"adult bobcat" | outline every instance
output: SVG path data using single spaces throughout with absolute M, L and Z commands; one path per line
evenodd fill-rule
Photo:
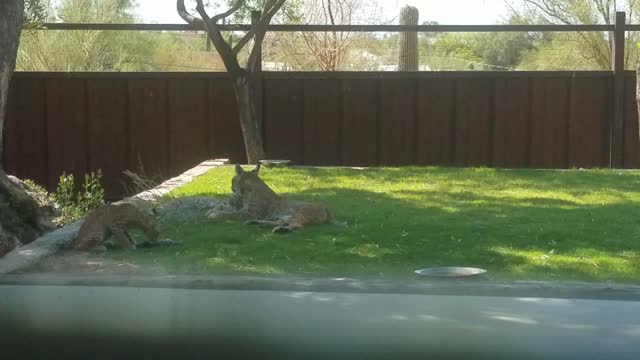
M 273 233 L 284 233 L 302 229 L 306 224 L 319 224 L 330 223 L 340 225 L 346 224 L 337 222 L 327 208 L 319 204 L 308 202 L 290 201 L 278 195 L 271 189 L 264 182 L 259 176 L 260 164 L 253 171 L 245 171 L 241 166 L 236 165 L 236 175 L 232 178 L 233 203 L 240 212 L 248 214 L 253 219 L 246 222 L 246 224 L 254 224 L 268 226 L 273 226 Z
M 115 237 L 117 242 L 125 249 L 136 249 L 136 244 L 127 231 L 127 227 L 137 227 L 144 231 L 147 236 L 150 240 L 147 245 L 159 244 L 158 239 L 159 234 L 155 227 L 155 219 L 130 203 L 122 203 L 120 204 L 109 204 L 96 209 L 87 217 L 80 229 L 77 237 L 73 244 L 73 248 L 77 250 L 95 250 L 102 251 L 106 250 L 106 246 L 108 239 L 111 235 Z

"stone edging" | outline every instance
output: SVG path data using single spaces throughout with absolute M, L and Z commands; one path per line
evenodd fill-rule
M 13 250 L 0 259 L 0 276 L 2 276 L 32 266 L 44 258 L 52 255 L 70 244 L 75 238 L 82 224 L 83 219 L 62 228 L 46 234 L 31 243 Z M 138 194 L 120 201 L 125 202 L 137 203 L 144 202 L 154 202 L 171 191 L 188 183 L 197 177 L 202 175 L 214 168 L 228 163 L 228 159 L 218 159 L 216 160 L 207 160 L 188 170 L 180 175 L 170 179 L 150 190 Z

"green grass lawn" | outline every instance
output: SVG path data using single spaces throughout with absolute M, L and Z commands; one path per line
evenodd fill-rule
M 269 229 L 245 225 L 240 221 L 210 222 L 202 212 L 188 221 L 177 219 L 161 226 L 162 237 L 185 241 L 183 247 L 146 250 L 129 253 L 117 251 L 108 256 L 140 262 L 159 264 L 178 274 L 216 273 L 411 278 L 415 269 L 442 266 L 471 266 L 485 268 L 492 279 L 545 280 L 571 280 L 640 282 L 640 172 L 602 170 L 586 171 L 557 171 L 406 167 L 402 168 L 347 169 L 339 168 L 290 168 L 261 170 L 262 178 L 277 192 L 290 198 L 320 201 L 329 206 L 338 220 L 347 221 L 349 226 L 322 225 L 310 226 L 301 232 L 284 235 L 273 235 Z M 229 196 L 233 167 L 223 167 L 214 170 L 175 192 L 173 196 Z

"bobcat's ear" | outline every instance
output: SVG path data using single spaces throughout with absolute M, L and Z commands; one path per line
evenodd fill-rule
M 253 171 L 253 172 L 258 173 L 259 173 L 260 167 L 261 169 L 261 164 L 259 163 L 255 168 Z
M 158 213 L 156 208 L 154 206 L 151 210 L 153 216 L 156 217 L 158 216 Z
M 244 173 L 244 170 L 240 165 L 236 164 L 235 167 L 236 174 L 240 175 L 240 174 Z

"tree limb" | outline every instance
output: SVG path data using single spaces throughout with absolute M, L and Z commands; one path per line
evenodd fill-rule
M 187 11 L 185 7 L 184 0 L 178 0 L 177 3 L 177 11 L 179 15 L 184 21 L 193 26 L 204 25 L 204 23 L 201 19 L 196 17 L 192 15 Z
M 177 9 L 179 14 L 183 20 L 192 25 L 203 25 L 221 58 L 227 70 L 233 77 L 245 71 L 240 66 L 236 56 L 233 52 L 230 46 L 225 40 L 217 26 L 216 22 L 232 14 L 236 11 L 244 4 L 245 0 L 238 0 L 231 9 L 221 14 L 216 15 L 211 19 L 206 12 L 202 0 L 196 0 L 197 4 L 196 9 L 202 18 L 195 17 L 187 12 L 184 4 L 184 0 L 177 0 Z
M 287 0 L 270 0 L 265 7 L 261 18 L 259 22 L 251 28 L 249 32 L 242 39 L 254 37 L 255 44 L 262 44 L 264 38 L 266 34 L 267 27 L 271 20 L 284 4 Z M 254 70 L 258 61 L 260 61 L 260 55 L 259 46 L 254 46 L 249 56 L 247 63 L 247 68 L 250 72 Z M 236 53 L 234 47 L 234 53 Z M 270 8 L 267 6 L 271 5 Z
M 571 24 L 571 21 L 567 20 L 565 17 L 558 13 L 558 9 L 552 9 L 552 6 L 545 1 L 540 2 L 533 0 L 524 0 L 525 3 L 533 5 L 535 7 L 552 18 L 554 18 L 565 24 Z
M 237 0 L 235 4 L 227 11 L 221 14 L 216 15 L 210 20 L 215 24 L 217 24 L 217 22 L 223 19 L 228 17 L 234 13 L 238 10 L 245 4 L 246 0 Z
M 237 55 L 244 47 L 256 34 L 261 33 L 260 40 L 264 39 L 264 33 L 266 33 L 266 27 L 270 22 L 273 17 L 284 4 L 287 0 L 271 0 L 265 4 L 260 21 L 252 27 L 236 45 L 233 49 L 233 53 Z

